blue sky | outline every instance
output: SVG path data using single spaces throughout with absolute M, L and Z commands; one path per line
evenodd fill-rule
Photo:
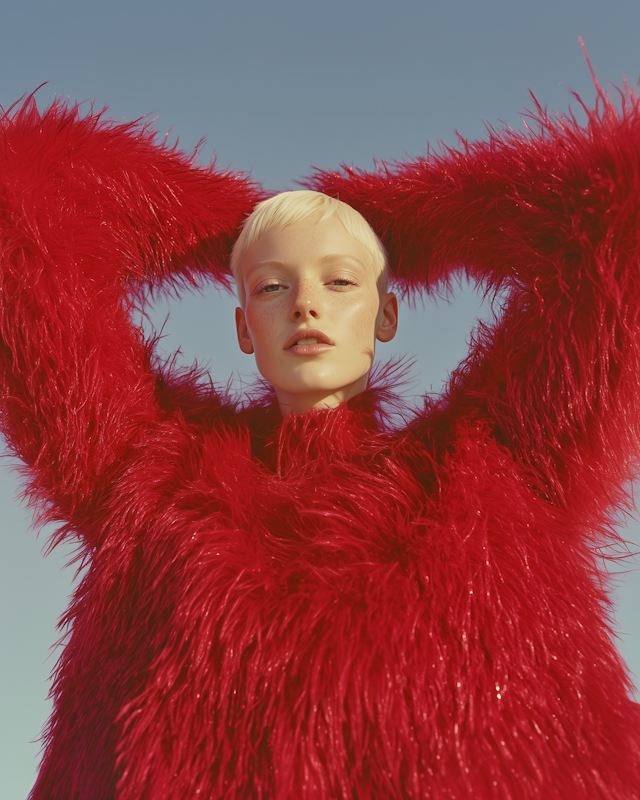
M 314 166 L 332 168 L 344 162 L 370 168 L 373 158 L 391 159 L 423 154 L 428 144 L 455 144 L 455 130 L 468 139 L 483 138 L 487 124 L 521 126 L 521 112 L 530 105 L 529 89 L 551 110 L 580 109 L 569 91 L 575 90 L 591 103 L 595 93 L 577 37 L 583 36 L 600 82 L 621 84 L 624 74 L 634 86 L 640 74 L 640 5 L 636 0 L 578 1 L 454 0 L 435 2 L 359 0 L 290 1 L 228 0 L 174 3 L 113 0 L 109 3 L 26 0 L 3 8 L 0 31 L 0 103 L 5 107 L 46 82 L 36 95 L 43 106 L 56 95 L 109 107 L 111 117 L 128 120 L 148 115 L 160 133 L 190 151 L 205 136 L 200 158 L 206 163 L 216 151 L 219 164 L 248 171 L 271 190 L 291 187 Z M 47 531 L 38 538 L 28 529 L 29 513 L 16 501 L 20 476 L 0 464 L 0 635 L 3 645 L 0 667 L 0 795 L 7 800 L 22 800 L 33 783 L 39 748 L 35 741 L 48 713 L 47 677 L 55 662 L 56 620 L 64 609 L 72 583 L 73 569 L 62 570 L 68 551 L 41 558 Z M 473 321 L 482 310 L 472 287 L 462 287 L 451 302 L 402 310 L 400 337 L 378 355 L 405 353 L 416 357 L 414 393 L 437 389 L 465 352 Z M 159 325 L 170 312 L 162 347 L 168 352 L 181 346 L 186 362 L 195 358 L 210 364 L 214 380 L 225 381 L 232 374 L 250 376 L 253 362 L 237 350 L 233 325 L 234 299 L 214 289 L 157 307 L 153 318 Z M 635 611 L 640 605 L 639 559 L 629 559 L 616 596 L 621 651 L 635 674 L 640 676 L 640 632 Z M 626 534 L 640 547 L 640 531 L 634 523 Z

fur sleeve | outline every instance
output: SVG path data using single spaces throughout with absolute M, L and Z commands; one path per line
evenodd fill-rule
M 381 164 L 373 174 L 345 168 L 342 173 L 318 173 L 308 185 L 339 197 L 362 211 L 387 245 L 398 285 L 405 291 L 439 291 L 459 269 L 507 299 L 496 325 L 478 330 L 469 357 L 454 374 L 441 413 L 451 421 L 469 413 L 484 416 L 500 441 L 542 479 L 543 491 L 562 503 L 573 501 L 575 507 L 594 495 L 594 482 L 606 479 L 609 489 L 628 476 L 627 464 L 638 448 L 638 379 L 640 375 L 639 311 L 640 103 L 632 92 L 622 93 L 619 110 L 600 90 L 597 106 L 582 127 L 572 115 L 551 119 L 539 105 L 525 133 L 511 131 L 491 132 L 488 141 L 472 144 L 462 140 L 460 149 L 396 164 Z
M 117 124 L 57 103 L 41 115 L 32 99 L 0 117 L 0 366 L 2 370 L 2 428 L 13 450 L 28 466 L 33 477 L 31 492 L 52 504 L 51 514 L 70 520 L 76 529 L 95 516 L 95 510 L 112 477 L 126 462 L 128 453 L 159 414 L 156 393 L 161 382 L 151 369 L 149 348 L 128 318 L 131 306 L 146 281 L 194 280 L 194 275 L 206 271 L 222 282 L 226 282 L 226 252 L 237 227 L 259 197 L 256 188 L 242 176 L 194 167 L 187 157 L 154 144 L 153 135 L 145 126 Z

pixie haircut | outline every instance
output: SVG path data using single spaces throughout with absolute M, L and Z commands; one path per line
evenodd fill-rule
M 378 277 L 380 292 L 387 292 L 389 278 L 388 256 L 383 244 L 362 215 L 346 203 L 321 193 L 308 190 L 284 192 L 257 204 L 252 212 L 244 222 L 239 236 L 232 250 L 230 268 L 237 285 L 238 297 L 243 307 L 245 300 L 244 287 L 240 274 L 240 265 L 247 252 L 266 231 L 288 226 L 314 216 L 318 216 L 321 223 L 335 214 L 349 234 L 366 248 L 371 256 L 373 269 Z

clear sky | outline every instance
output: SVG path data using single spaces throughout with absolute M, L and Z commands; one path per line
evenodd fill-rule
M 582 35 L 601 84 L 637 83 L 640 72 L 640 2 L 630 0 L 539 0 L 535 3 L 516 0 L 322 0 L 226 0 L 172 3 L 161 0 L 69 1 L 22 0 L 4 5 L 0 21 L 0 104 L 6 107 L 47 81 L 36 97 L 45 106 L 55 95 L 108 107 L 110 116 L 128 121 L 149 114 L 157 130 L 190 151 L 205 136 L 200 158 L 207 162 L 216 151 L 219 164 L 248 171 L 271 191 L 291 187 L 313 167 L 335 168 L 342 162 L 370 168 L 373 158 L 391 159 L 423 154 L 428 144 L 455 144 L 455 131 L 472 140 L 486 136 L 486 125 L 521 127 L 521 113 L 530 106 L 529 89 L 551 110 L 579 109 L 571 89 L 591 104 L 595 92 L 577 38 Z M 72 587 L 73 569 L 61 570 L 70 552 L 42 556 L 47 530 L 37 540 L 28 527 L 29 513 L 16 502 L 20 477 L 5 462 L 0 467 L 0 796 L 5 800 L 24 800 L 33 782 L 39 749 L 35 741 L 49 711 L 47 678 L 55 662 L 56 623 Z M 462 287 L 449 303 L 429 304 L 412 311 L 403 306 L 400 337 L 377 353 L 380 357 L 402 352 L 416 357 L 414 393 L 438 389 L 464 353 L 471 329 L 481 309 L 472 287 Z M 249 380 L 253 363 L 236 348 L 233 321 L 234 298 L 214 290 L 157 307 L 154 318 L 158 325 L 171 313 L 161 346 L 168 352 L 181 346 L 186 362 L 196 358 L 210 364 L 214 380 L 225 382 L 234 371 Z M 640 560 L 635 558 L 616 568 L 628 571 L 616 593 L 620 649 L 634 673 L 640 677 Z M 640 549 L 640 529 L 633 523 L 626 534 Z

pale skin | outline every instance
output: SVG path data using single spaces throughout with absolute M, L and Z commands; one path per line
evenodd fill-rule
M 310 409 L 335 406 L 364 391 L 374 359 L 376 341 L 387 342 L 394 338 L 398 323 L 398 304 L 394 293 L 379 291 L 378 279 L 369 250 L 349 233 L 335 215 L 321 222 L 315 217 L 265 232 L 247 252 L 239 266 L 239 276 L 245 291 L 245 307 L 236 309 L 236 323 L 239 346 L 244 353 L 255 354 L 258 370 L 274 388 L 283 415 L 304 413 Z

